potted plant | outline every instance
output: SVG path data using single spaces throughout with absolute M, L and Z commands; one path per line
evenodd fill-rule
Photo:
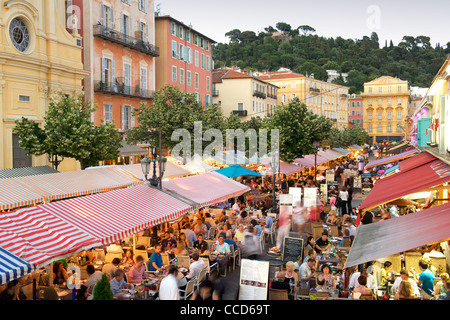
M 101 280 L 98 281 L 94 289 L 93 298 L 93 300 L 113 300 L 114 298 L 113 294 L 110 288 L 110 284 L 107 277 L 105 273 L 102 276 Z

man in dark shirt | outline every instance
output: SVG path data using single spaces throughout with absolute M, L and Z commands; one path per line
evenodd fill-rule
M 322 236 L 316 240 L 316 246 L 315 248 L 318 254 L 321 254 L 322 250 L 326 249 L 329 243 L 328 238 L 328 234 L 325 230 L 322 234 Z
M 283 272 L 277 272 L 277 280 L 271 282 L 270 284 L 270 288 L 280 290 L 286 290 L 289 294 L 290 290 L 290 286 L 288 282 L 285 282 L 285 277 Z

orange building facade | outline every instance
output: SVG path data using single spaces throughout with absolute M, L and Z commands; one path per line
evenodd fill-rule
M 155 17 L 156 31 L 156 44 L 160 49 L 160 57 L 156 59 L 156 90 L 158 90 L 167 84 L 175 85 L 186 93 L 195 94 L 199 103 L 205 108 L 212 103 L 213 92 L 212 87 L 212 72 L 213 68 L 212 47 L 215 41 L 200 33 L 192 29 L 192 26 L 188 26 L 181 22 L 167 15 Z
M 84 80 L 86 99 L 94 103 L 97 107 L 92 119 L 96 126 L 103 122 L 113 122 L 119 131 L 123 133 L 137 125 L 137 120 L 133 113 L 142 103 L 151 105 L 155 88 L 155 60 L 159 55 L 159 49 L 155 44 L 154 0 L 112 0 L 108 1 L 95 0 L 84 2 L 83 18 L 84 24 L 84 57 L 85 68 L 90 72 L 90 76 Z

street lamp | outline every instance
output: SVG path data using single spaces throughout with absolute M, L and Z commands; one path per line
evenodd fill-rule
M 273 188 L 273 197 L 272 212 L 275 213 L 277 212 L 276 197 L 276 184 L 275 175 L 279 165 L 279 157 L 273 152 L 272 151 L 270 166 L 272 168 Z
M 167 159 L 162 155 L 161 146 L 161 131 L 158 130 L 159 134 L 159 151 L 157 148 L 153 147 L 150 148 L 150 152 L 153 158 L 144 157 L 141 161 L 141 168 L 144 175 L 146 181 L 149 181 L 151 186 L 156 187 L 161 190 L 162 186 L 162 181 L 166 167 Z M 148 176 L 153 163 L 153 176 L 149 180 Z M 157 164 L 159 169 L 159 176 L 157 176 L 156 169 Z
M 314 179 L 314 183 L 316 186 L 317 182 L 317 159 L 318 147 L 320 143 L 319 142 L 315 142 L 313 143 L 315 147 L 315 164 Z

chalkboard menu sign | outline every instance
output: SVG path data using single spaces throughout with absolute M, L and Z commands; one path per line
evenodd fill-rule
M 283 256 L 283 261 L 285 262 L 290 261 L 294 262 L 297 261 L 298 257 L 301 256 L 300 262 L 301 261 L 303 260 L 303 244 L 304 240 L 301 238 L 284 237 Z

